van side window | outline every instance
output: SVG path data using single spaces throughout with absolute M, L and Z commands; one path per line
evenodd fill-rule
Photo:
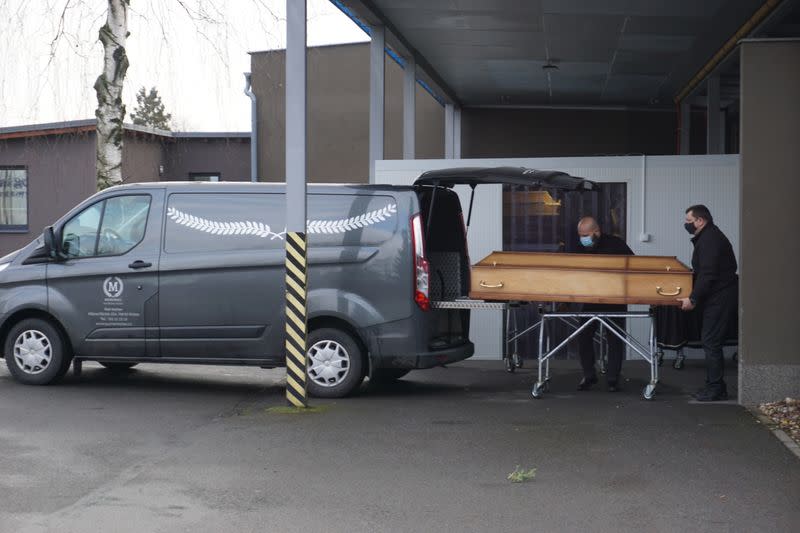
M 176 193 L 169 196 L 167 211 L 164 250 L 169 253 L 209 252 L 281 249 L 285 246 L 285 198 L 282 194 L 202 193 Z
M 119 255 L 124 254 L 135 247 L 144 237 L 151 199 L 149 195 L 130 195 L 114 197 L 93 204 L 74 217 L 65 224 L 62 231 L 62 251 L 71 258 Z
M 164 248 L 167 253 L 205 252 L 284 249 L 286 236 L 285 195 L 281 193 L 177 193 L 169 195 Z M 380 244 L 391 238 L 398 225 L 396 200 L 390 196 L 346 194 L 312 194 L 308 194 L 307 213 L 309 242 L 311 246 L 371 246 Z

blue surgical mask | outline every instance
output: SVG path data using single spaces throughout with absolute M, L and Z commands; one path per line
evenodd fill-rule
M 581 236 L 580 239 L 581 244 L 585 247 L 591 247 L 594 243 L 594 237 L 590 235 L 591 236 Z

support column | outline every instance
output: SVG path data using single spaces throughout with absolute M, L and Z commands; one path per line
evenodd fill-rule
M 722 153 L 722 149 L 720 145 L 720 81 L 719 76 L 711 76 L 707 82 L 707 154 L 718 154 Z
M 306 150 L 307 146 L 306 125 L 307 94 L 306 73 L 306 0 L 286 0 L 287 30 L 285 99 L 286 107 L 286 237 L 285 280 L 286 284 L 285 301 L 286 307 L 285 338 L 287 382 L 286 395 L 289 404 L 298 407 L 307 407 L 307 320 L 306 297 L 307 288 L 306 233 Z
M 691 129 L 691 105 L 685 101 L 680 104 L 680 125 L 681 123 L 679 154 L 682 155 L 690 155 Z
M 455 108 L 453 104 L 449 103 L 445 105 L 445 134 L 444 159 L 453 159 L 454 153 L 454 144 L 453 140 L 454 136 L 454 130 Z
M 454 111 L 453 139 L 453 155 L 454 159 L 461 159 L 461 107 L 456 107 Z
M 370 56 L 370 92 L 369 125 L 369 183 L 375 183 L 375 161 L 384 159 L 384 110 L 385 64 L 385 28 L 381 26 L 372 26 L 371 31 Z
M 416 63 L 413 57 L 404 58 L 405 62 L 403 89 L 403 159 L 409 160 L 415 158 L 415 117 L 416 105 L 415 101 L 416 89 Z
M 800 182 L 797 178 L 797 170 L 800 166 L 800 71 L 800 40 L 788 41 L 742 42 L 741 46 L 741 137 L 740 162 L 741 182 L 740 255 L 739 402 L 748 405 L 800 396 L 800 353 L 797 349 L 797 306 L 800 299 L 797 266 L 800 261 L 800 247 L 796 243 L 796 206 L 800 193 Z

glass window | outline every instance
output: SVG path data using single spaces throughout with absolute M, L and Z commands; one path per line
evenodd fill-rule
M 17 167 L 0 167 L 0 229 L 13 230 L 28 230 L 28 193 L 27 172 L 25 168 Z
M 144 237 L 151 196 L 143 195 L 115 197 L 93 204 L 74 217 L 64 225 L 62 232 L 62 250 L 67 257 L 84 257 L 118 255 L 123 254 L 135 247 Z
M 219 182 L 221 179 L 221 174 L 216 172 L 211 172 L 209 173 L 189 173 L 189 181 Z

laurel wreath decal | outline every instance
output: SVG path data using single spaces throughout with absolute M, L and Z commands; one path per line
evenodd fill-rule
M 229 236 L 234 235 L 248 235 L 274 239 L 285 239 L 286 229 L 278 233 L 272 231 L 270 226 L 261 222 L 249 221 L 223 222 L 209 220 L 186 213 L 170 206 L 167 211 L 167 215 L 177 224 L 199 231 L 215 235 Z M 397 209 L 396 204 L 390 204 L 383 208 L 345 219 L 333 220 L 307 220 L 307 234 L 337 234 L 366 227 L 386 220 L 396 213 Z

